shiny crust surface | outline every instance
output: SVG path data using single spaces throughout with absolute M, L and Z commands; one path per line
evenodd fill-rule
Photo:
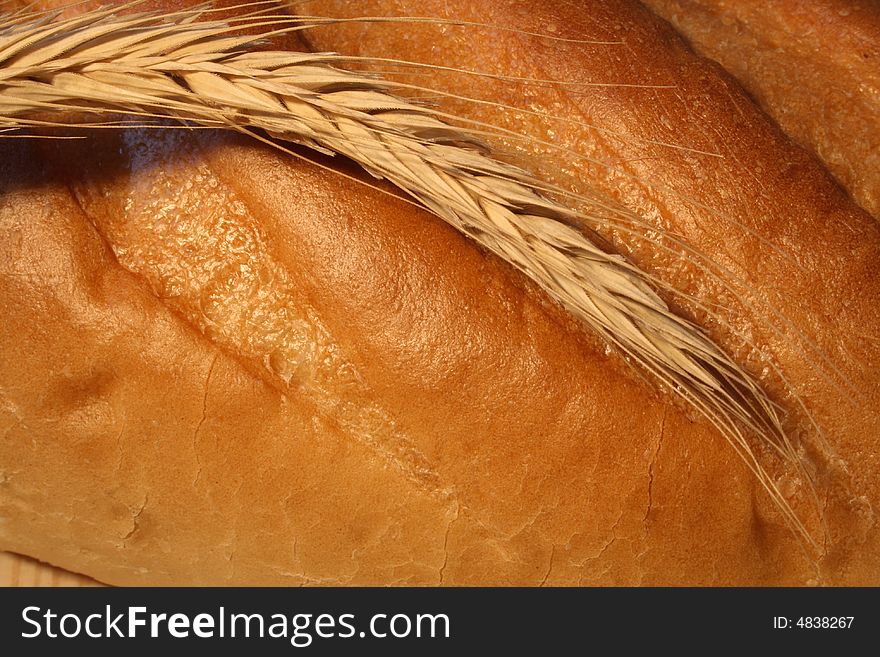
M 830 464 L 819 481 L 833 536 L 827 557 L 816 564 L 803 551 L 734 454 L 711 428 L 685 415 L 510 269 L 412 205 L 237 137 L 132 131 L 79 144 L 34 145 L 4 141 L 0 172 L 0 264 L 0 391 L 3 444 L 0 483 L 0 545 L 112 583 L 387 584 L 756 584 L 877 583 L 880 569 L 872 506 L 877 500 L 877 374 L 868 366 L 878 349 L 876 258 L 880 241 L 869 217 L 852 205 L 815 162 L 792 146 L 722 73 L 690 52 L 649 13 L 626 3 L 599 3 L 591 19 L 608 32 L 627 27 L 627 53 L 612 70 L 619 80 L 636 75 L 638 59 L 663 46 L 654 77 L 679 70 L 681 95 L 710 86 L 696 107 L 731 149 L 720 165 L 661 146 L 633 170 L 640 176 L 662 176 L 678 196 L 574 162 L 556 169 L 680 232 L 766 290 L 845 375 L 864 402 L 855 404 L 798 360 L 800 353 L 762 328 L 760 312 L 730 311 L 740 326 L 768 344 L 849 469 L 845 478 Z M 636 102 L 648 90 L 596 90 L 578 111 L 653 136 L 678 113 Z M 583 34 L 596 32 L 562 6 L 544 11 L 527 3 L 486 3 L 484 17 L 528 28 L 538 22 Z M 786 248 L 788 258 L 775 258 L 741 230 L 712 224 L 680 199 L 697 191 Z M 658 256 L 655 270 L 705 300 L 725 301 L 713 282 Z M 510 53 L 500 66 L 524 65 L 551 54 L 511 36 L 480 56 L 483 63 Z M 596 154 L 628 162 L 626 149 L 569 126 L 560 140 L 579 140 Z M 413 40 L 410 52 L 386 33 L 376 45 L 412 58 L 430 41 Z M 586 67 L 564 50 L 541 64 L 553 71 Z M 610 235 L 647 267 L 649 246 Z M 526 161 L 541 173 L 552 173 L 550 161 L 535 153 Z M 735 349 L 735 339 L 707 321 L 715 336 Z M 749 166 L 765 173 L 759 183 L 744 172 Z M 700 148 L 720 145 L 701 131 Z M 357 43 L 371 46 L 370 33 L 357 32 Z M 823 223 L 831 215 L 849 230 Z

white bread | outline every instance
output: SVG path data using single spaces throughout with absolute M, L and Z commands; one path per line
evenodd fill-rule
M 517 274 L 432 217 L 406 204 L 239 138 L 139 132 L 43 147 L 4 140 L 1 169 L 0 352 L 3 448 L 0 454 L 0 548 L 22 552 L 110 583 L 385 584 L 730 584 L 877 583 L 880 579 L 880 537 L 871 511 L 880 496 L 877 474 L 880 326 L 877 227 L 715 67 L 691 54 L 668 28 L 631 2 L 596 2 L 587 25 L 562 4 L 445 2 L 456 16 L 591 36 L 616 29 L 627 43 L 624 55 L 571 49 L 498 32 L 467 53 L 432 35 L 437 26 L 406 26 L 409 51 L 398 28 L 384 26 L 316 32 L 314 42 L 341 50 L 356 46 L 412 58 L 429 51 L 457 65 L 498 61 L 513 75 L 538 60 L 556 79 L 573 70 L 612 71 L 619 80 L 679 74 L 674 101 L 643 89 L 592 88 L 577 110 L 655 141 L 666 130 L 694 148 L 728 147 L 723 160 L 605 139 L 570 124 L 554 126 L 561 144 L 579 142 L 594 154 L 628 160 L 632 148 L 649 157 L 635 171 L 642 180 L 661 178 L 675 194 L 579 164 L 537 155 L 514 156 L 558 183 L 557 168 L 683 235 L 763 292 L 819 347 L 859 397 L 856 405 L 805 361 L 802 347 L 768 329 L 767 311 L 731 304 L 727 319 L 767 350 L 823 429 L 841 461 L 811 453 L 829 531 L 827 554 L 814 560 L 785 525 L 745 467 L 711 427 L 686 415 Z M 650 251 L 647 242 L 615 240 L 641 264 L 704 301 L 728 303 L 715 279 Z M 732 330 L 685 305 L 789 409 L 793 434 L 806 419 L 782 385 L 740 346 Z M 765 242 L 684 202 L 696 193 L 705 204 L 750 226 L 788 254 L 778 258 Z M 547 126 L 510 113 L 499 119 L 526 131 Z M 798 510 L 810 516 L 804 492 L 793 483 L 787 491 Z

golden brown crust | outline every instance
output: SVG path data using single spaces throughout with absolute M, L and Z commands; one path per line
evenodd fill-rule
M 441 98 L 442 107 L 487 123 L 514 126 L 532 139 L 524 143 L 512 137 L 496 140 L 512 151 L 509 156 L 558 186 L 601 193 L 637 212 L 648 224 L 625 231 L 598 229 L 648 271 L 697 300 L 718 303 L 712 309 L 680 299 L 680 305 L 707 327 L 714 338 L 747 365 L 788 409 L 794 432 L 810 432 L 803 407 L 819 424 L 848 469 L 833 476 L 852 480 L 841 484 L 847 501 L 880 495 L 872 458 L 849 458 L 844 455 L 871 454 L 880 434 L 880 374 L 869 364 L 880 360 L 880 283 L 875 264 L 880 256 L 878 223 L 853 203 L 816 161 L 791 142 L 718 66 L 694 54 L 668 26 L 636 2 L 597 0 L 580 7 L 519 0 L 492 3 L 362 0 L 350 3 L 323 1 L 309 5 L 313 11 L 331 16 L 418 15 L 473 21 L 509 29 L 403 24 L 345 23 L 308 31 L 313 47 L 358 55 L 388 57 L 531 79 L 565 81 L 559 88 L 431 70 L 430 87 L 538 111 L 540 116 L 488 105 Z M 658 229 L 684 238 L 703 258 L 665 251 L 654 242 Z M 418 83 L 427 73 L 404 67 L 394 78 Z M 562 42 L 509 30 L 604 42 L 599 44 Z M 841 513 L 860 518 L 868 511 L 852 508 Z M 831 531 L 838 538 L 856 530 L 850 528 Z M 477 39 L 480 49 L 463 45 Z M 819 457 L 823 472 L 830 459 Z M 663 245 L 678 248 L 669 238 Z
M 880 220 L 880 4 L 870 0 L 817 0 L 767 3 L 759 0 L 644 0 L 646 4 L 670 22 L 692 42 L 698 51 L 724 65 L 794 139 L 816 153 L 861 205 Z
M 6 436 L 16 449 L 6 454 L 23 474 L 6 479 L 4 545 L 114 582 L 268 582 L 445 583 L 710 582 L 710 563 L 723 564 L 722 583 L 748 572 L 749 581 L 772 581 L 780 560 L 796 564 L 803 558 L 786 531 L 754 506 L 752 480 L 712 433 L 665 406 L 586 342 L 577 327 L 498 262 L 483 255 L 447 227 L 403 205 L 252 146 L 212 144 L 191 170 L 178 145 L 152 153 L 159 160 L 135 171 L 133 183 L 120 179 L 106 156 L 73 185 L 97 229 L 118 249 L 127 246 L 112 224 L 172 237 L 136 207 L 119 215 L 116 201 L 136 190 L 135 203 L 168 208 L 175 219 L 174 190 L 154 183 L 168 174 L 185 190 L 194 176 L 201 184 L 186 201 L 206 219 L 218 195 L 233 206 L 244 205 L 231 221 L 263 229 L 271 259 L 290 278 L 290 305 L 319 314 L 340 368 L 319 381 L 302 369 L 289 386 L 241 348 L 248 335 L 231 335 L 222 352 L 191 330 L 201 310 L 189 305 L 187 293 L 171 299 L 154 287 L 152 291 L 185 317 L 181 321 L 147 291 L 151 272 L 141 268 L 144 285 L 105 258 L 87 278 L 123 279 L 110 300 L 65 315 L 38 351 L 65 363 L 63 373 L 19 354 L 18 326 L 37 323 L 33 309 L 45 307 L 44 290 L 2 287 L 20 302 L 22 320 L 7 323 L 5 382 L 30 369 L 47 378 L 8 397 L 23 418 Z M 40 483 L 48 473 L 81 501 L 65 507 L 53 485 Z M 753 525 L 778 537 L 767 550 L 750 544 Z M 100 250 L 100 239 L 68 199 L 67 211 Z M 109 312 L 116 319 L 109 335 L 82 330 Z M 85 457 L 62 447 L 90 443 L 91 465 L 64 470 Z M 678 550 L 651 550 L 657 534 L 676 537 Z M 83 548 L 100 554 L 92 564 L 63 550 Z M 41 276 L 33 260 L 50 247 L 45 244 L 19 267 Z M 710 489 L 712 503 L 681 504 Z M 46 487 L 37 501 L 24 492 L 33 484 Z M 45 525 L 22 526 L 37 512 Z M 85 412 L 95 398 L 106 413 Z M 62 544 L 45 545 L 46 536 L 66 537 Z M 18 206 L 15 217 L 35 214 Z M 41 277 L 71 277 L 57 270 Z M 113 155 L 115 144 L 96 151 Z
M 445 507 L 415 487 L 356 440 L 341 439 L 332 419 L 316 412 L 310 399 L 283 395 L 243 369 L 232 354 L 223 353 L 162 304 L 143 282 L 121 268 L 67 191 L 33 169 L 34 154 L 19 146 L 4 152 L 3 261 L 3 376 L 4 432 L 2 500 L 2 545 L 111 583 L 311 583 L 350 581 L 431 581 L 443 560 L 439 533 L 448 522 Z
M 872 407 L 835 406 L 840 394 L 771 340 L 771 346 L 851 467 L 852 481 L 820 481 L 835 539 L 824 562 L 813 564 L 721 437 L 659 397 L 522 278 L 441 223 L 410 206 L 275 152 L 230 137 L 134 132 L 81 144 L 62 143 L 41 149 L 50 169 L 42 171 L 34 146 L 2 142 L 0 276 L 0 391 L 3 444 L 0 459 L 0 548 L 20 551 L 112 583 L 737 584 L 876 583 L 880 577 L 878 534 L 869 510 L 877 501 L 875 457 L 877 382 L 864 363 L 877 350 L 877 310 L 856 294 L 873 294 L 880 282 L 867 264 L 879 244 L 866 216 L 851 206 L 810 159 L 798 156 L 755 110 L 736 98 L 749 120 L 731 126 L 720 95 L 706 95 L 704 112 L 721 133 L 752 144 L 755 165 L 766 166 L 765 201 L 775 214 L 759 221 L 764 233 L 795 246 L 803 271 L 783 284 L 757 264 L 750 280 L 807 307 L 793 318 L 828 353 Z M 794 214 L 822 206 L 847 221 L 853 233 L 794 230 Z M 768 256 L 743 237 L 723 232 L 700 243 L 701 248 L 738 239 L 727 258 L 746 270 Z M 646 54 L 673 37 L 621 3 L 615 15 L 644 28 L 639 45 Z M 786 211 L 784 195 L 805 184 L 775 175 L 771 163 L 794 158 L 809 186 L 801 204 Z M 697 76 L 733 94 L 731 85 L 672 41 L 668 63 L 699 68 Z M 703 160 L 663 158 L 670 184 L 701 187 L 678 172 Z M 683 211 L 652 210 L 679 230 L 694 227 L 697 218 Z M 731 313 L 760 339 L 765 337 L 753 316 Z M 711 280 L 697 281 L 692 291 L 714 300 Z M 813 321 L 815 307 L 824 305 L 839 321 Z M 611 108 L 625 122 L 625 91 Z M 827 261 L 815 251 L 822 238 L 831 241 Z M 705 193 L 715 199 L 733 195 L 730 186 Z M 863 249 L 853 260 L 842 258 L 846 245 Z M 701 175 L 719 177 L 733 172 L 706 167 Z M 846 337 L 859 313 L 858 341 Z M 819 279 L 830 287 L 806 298 Z

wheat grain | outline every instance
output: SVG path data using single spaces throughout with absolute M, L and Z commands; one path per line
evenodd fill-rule
M 161 17 L 147 13 L 118 16 L 118 8 L 91 11 L 62 21 L 54 14 L 0 16 L 0 130 L 54 123 L 45 113 L 121 113 L 143 117 L 161 116 L 243 131 L 262 130 L 275 137 L 351 158 L 377 177 L 388 179 L 441 218 L 530 277 L 563 306 L 711 421 L 740 455 L 781 510 L 787 522 L 812 543 L 807 530 L 760 463 L 746 434 L 758 435 L 804 475 L 796 451 L 783 430 L 777 409 L 757 383 L 693 324 L 674 314 L 649 285 L 649 278 L 621 256 L 605 252 L 571 224 L 582 215 L 540 194 L 541 184 L 525 172 L 490 158 L 473 133 L 445 122 L 430 109 L 395 96 L 378 78 L 334 67 L 340 58 L 330 54 L 255 50 L 256 37 L 237 35 L 229 23 L 205 19 L 201 9 Z M 272 26 L 272 18 L 260 15 L 259 20 Z

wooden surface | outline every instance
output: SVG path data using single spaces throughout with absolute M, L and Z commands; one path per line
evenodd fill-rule
M 0 586 L 9 587 L 18 586 L 55 587 L 69 587 L 100 586 L 100 584 L 86 577 L 68 572 L 34 560 L 26 557 L 10 553 L 0 552 Z

